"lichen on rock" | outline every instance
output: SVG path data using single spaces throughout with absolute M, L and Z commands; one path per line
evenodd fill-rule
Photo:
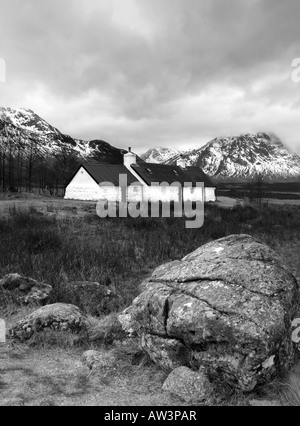
M 46 331 L 65 332 L 75 334 L 82 334 L 87 333 L 89 322 L 83 313 L 74 305 L 60 304 L 48 305 L 43 307 L 26 316 L 16 323 L 9 331 L 9 336 L 13 339 L 21 341 L 26 341 L 32 338 L 35 334 Z
M 289 369 L 293 365 L 295 352 L 292 340 L 292 321 L 297 315 L 299 307 L 299 290 L 297 281 L 283 262 L 274 251 L 247 235 L 232 235 L 201 247 L 180 261 L 175 261 L 157 268 L 145 284 L 145 291 L 137 298 L 123 316 L 125 328 L 140 337 L 142 346 L 155 362 L 165 368 L 173 369 L 183 365 L 196 370 L 200 368 L 205 370 L 211 380 L 225 380 L 229 385 L 247 392 L 252 390 L 259 384 L 264 384 L 280 371 Z

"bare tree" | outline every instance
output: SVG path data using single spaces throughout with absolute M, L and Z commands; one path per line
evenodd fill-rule
M 258 174 L 254 177 L 253 181 L 250 186 L 250 197 L 249 197 L 251 202 L 260 206 L 262 205 L 262 201 L 264 196 L 264 177 L 262 173 L 256 173 Z

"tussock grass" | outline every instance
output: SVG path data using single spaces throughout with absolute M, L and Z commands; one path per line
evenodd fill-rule
M 282 385 L 283 389 L 281 395 L 282 401 L 284 405 L 293 406 L 300 406 L 300 365 L 298 365 L 291 371 L 286 379 L 283 383 Z
M 89 341 L 93 344 L 98 346 L 101 345 L 107 345 L 111 344 L 115 341 L 121 341 L 125 340 L 127 336 L 122 327 L 121 323 L 119 322 L 117 314 L 113 313 L 111 315 L 105 316 L 100 319 L 89 317 L 89 321 L 90 325 L 89 330 Z
M 0 277 L 8 273 L 16 272 L 50 284 L 54 289 L 51 302 L 71 302 L 64 288 L 65 282 L 78 281 L 96 281 L 113 287 L 118 297 L 112 301 L 103 313 L 117 312 L 129 305 L 139 292 L 138 287 L 142 280 L 151 273 L 154 268 L 163 263 L 181 258 L 207 242 L 236 233 L 247 233 L 274 248 L 284 259 L 296 275 L 300 276 L 299 256 L 300 250 L 300 208 L 294 207 L 283 208 L 273 207 L 237 207 L 232 210 L 223 210 L 213 206 L 207 206 L 205 224 L 201 229 L 185 229 L 185 219 L 170 218 L 166 219 L 101 219 L 92 213 L 84 217 L 73 215 L 62 219 L 52 216 L 43 215 L 32 206 L 24 212 L 12 207 L 8 217 L 0 220 Z
M 67 349 L 71 349 L 75 347 L 80 347 L 84 348 L 88 347 L 89 343 L 87 336 L 80 336 L 65 332 L 50 330 L 45 330 L 47 331 L 40 332 L 33 335 L 31 339 L 27 342 L 27 346 L 32 347 L 36 349 L 45 349 L 51 350 L 54 348 Z

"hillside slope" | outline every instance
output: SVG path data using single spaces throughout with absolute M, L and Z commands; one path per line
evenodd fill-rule
M 219 180 L 242 181 L 250 180 L 254 178 L 258 175 L 262 175 L 266 181 L 296 181 L 300 179 L 300 158 L 297 154 L 290 153 L 280 140 L 275 135 L 262 133 L 256 133 L 252 134 L 247 134 L 235 137 L 217 138 L 211 141 L 201 148 L 185 152 L 181 156 L 185 161 L 186 165 L 191 166 L 197 166 L 210 176 Z M 181 155 L 177 155 L 165 162 L 167 164 L 174 164 Z
M 102 140 L 83 141 L 62 133 L 31 110 L 27 109 L 16 109 L 0 107 L 0 183 L 3 190 L 25 187 L 30 190 L 32 186 L 46 187 L 64 186 L 69 177 L 80 163 L 92 161 L 114 164 L 122 164 L 125 151 L 114 147 Z

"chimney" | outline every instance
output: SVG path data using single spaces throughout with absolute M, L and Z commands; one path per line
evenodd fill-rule
M 132 152 L 131 147 L 128 148 L 128 153 L 124 155 L 124 165 L 129 169 L 132 164 L 136 164 L 136 155 L 133 153 Z
M 184 169 L 186 168 L 186 164 L 184 159 L 183 158 L 181 154 L 178 160 L 177 159 L 177 163 L 176 165 Z

